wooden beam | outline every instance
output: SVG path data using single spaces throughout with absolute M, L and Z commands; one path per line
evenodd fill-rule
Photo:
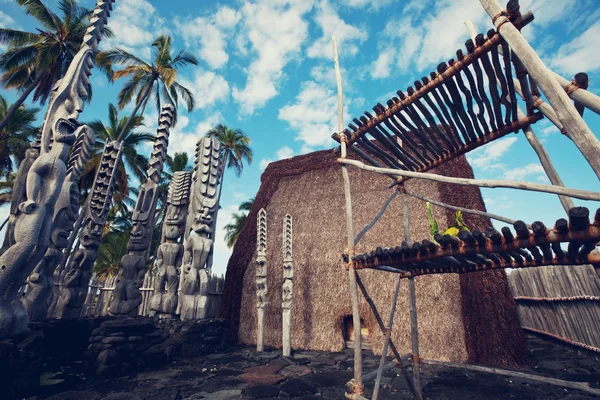
M 600 192 L 596 192 L 584 190 L 574 189 L 557 186 L 529 182 L 505 180 L 486 180 L 463 178 L 449 177 L 428 173 L 398 170 L 386 168 L 380 168 L 369 166 L 359 161 L 340 158 L 338 162 L 342 164 L 351 165 L 364 170 L 384 174 L 391 174 L 399 176 L 436 181 L 443 183 L 455 184 L 465 186 L 472 186 L 488 188 L 508 188 L 531 191 L 564 195 L 584 200 L 589 200 L 600 201 Z
M 569 132 L 571 138 L 588 162 L 600 180 L 600 143 L 581 117 L 567 94 L 548 69 L 540 58 L 523 37 L 516 27 L 510 22 L 506 16 L 501 15 L 502 9 L 497 0 L 479 0 L 491 19 L 495 19 L 494 24 L 501 35 L 522 62 L 531 76 L 545 95 L 565 129 Z
M 357 276 L 356 271 L 352 268 L 348 268 L 349 285 L 349 289 L 352 307 L 354 332 L 354 386 L 352 394 L 364 395 L 364 387 L 362 381 L 362 345 L 360 313 L 360 308 L 357 284 L 356 280 Z M 342 165 L 342 170 L 346 209 L 347 236 L 348 238 L 348 251 L 352 258 L 354 251 L 354 233 L 352 209 L 352 201 L 351 197 L 349 176 L 346 165 Z M 340 71 L 337 45 L 335 36 L 332 36 L 332 41 L 334 56 L 334 63 L 338 93 L 338 130 L 343 133 L 343 97 L 341 73 Z M 346 141 L 345 136 L 341 141 L 341 158 L 347 157 Z

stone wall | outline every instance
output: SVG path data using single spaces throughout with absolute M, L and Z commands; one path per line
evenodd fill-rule
M 106 321 L 91 333 L 89 346 L 84 356 L 84 370 L 88 375 L 99 376 L 114 376 L 144 369 L 149 369 L 159 367 L 169 362 L 172 357 L 192 357 L 222 351 L 226 345 L 227 331 L 227 325 L 224 320 L 217 319 L 184 321 L 165 319 L 156 319 L 147 317 L 115 319 Z
M 174 357 L 192 357 L 224 350 L 228 333 L 228 325 L 224 319 L 214 319 L 185 321 L 160 319 L 148 317 L 128 318 L 98 317 L 98 318 L 87 317 L 70 320 L 47 320 L 37 323 L 31 323 L 26 333 L 9 339 L 0 340 L 0 385 L 3 393 L 8 393 L 8 398 L 24 398 L 45 379 L 44 376 L 67 367 L 75 374 L 84 373 L 90 376 L 110 376 L 159 367 L 167 363 Z

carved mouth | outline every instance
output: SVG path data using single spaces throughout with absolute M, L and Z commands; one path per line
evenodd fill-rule
M 54 139 L 57 142 L 61 142 L 71 144 L 75 141 L 75 132 L 81 124 L 77 120 L 73 119 L 69 119 L 59 118 L 56 123 L 54 131 L 55 132 Z

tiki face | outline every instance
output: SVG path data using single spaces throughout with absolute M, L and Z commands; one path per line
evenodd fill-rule
M 85 248 L 95 249 L 99 247 L 102 234 L 103 226 L 94 222 L 93 220 L 89 220 L 85 227 L 83 229 L 81 237 L 81 243 Z
M 68 147 L 74 143 L 76 138 L 75 132 L 79 128 L 80 124 L 77 119 L 84 106 L 84 101 L 88 96 L 87 86 L 84 82 L 90 74 L 89 57 L 93 55 L 93 51 L 90 50 L 77 53 L 64 77 L 55 84 L 52 97 L 48 108 L 47 117 L 44 124 L 42 134 L 42 152 L 49 152 L 51 140 L 55 143 L 61 143 L 69 146 L 51 146 L 56 151 L 63 152 L 65 157 L 68 153 Z
M 204 233 L 208 235 L 212 234 L 212 224 L 213 220 L 212 217 L 216 208 L 216 204 L 212 205 L 208 204 L 202 204 L 200 210 L 194 218 L 194 221 L 192 225 L 192 229 L 199 234 Z
M 146 182 L 141 188 L 139 196 L 132 217 L 133 227 L 130 238 L 128 249 L 135 251 L 141 251 L 147 249 L 149 242 L 149 238 L 151 235 L 153 227 L 149 226 L 152 219 L 153 207 L 157 193 L 155 184 L 151 182 Z

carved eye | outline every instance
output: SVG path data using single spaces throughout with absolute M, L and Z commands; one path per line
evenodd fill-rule
M 72 113 L 73 111 L 73 103 L 70 99 L 66 99 L 68 100 L 65 100 L 64 105 L 65 108 L 68 113 Z

